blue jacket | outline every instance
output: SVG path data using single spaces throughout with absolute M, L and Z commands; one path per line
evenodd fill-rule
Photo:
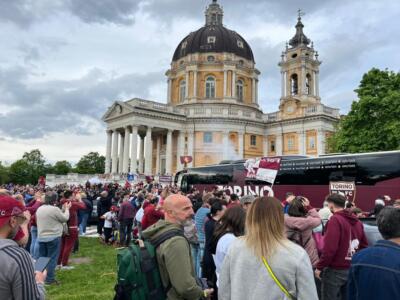
M 384 240 L 380 240 L 373 246 L 356 253 L 353 257 L 348 279 L 348 300 L 361 300 L 400 299 L 400 245 L 390 241 Z

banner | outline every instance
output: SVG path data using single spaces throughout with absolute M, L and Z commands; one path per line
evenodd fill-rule
M 159 176 L 159 182 L 162 183 L 170 184 L 172 181 L 172 176 L 168 176 L 167 175 L 163 176 Z
M 180 160 L 181 164 L 188 164 L 192 162 L 193 160 L 192 156 L 180 156 Z
M 329 187 L 331 195 L 332 194 L 339 193 L 346 197 L 347 201 L 354 202 L 355 200 L 356 190 L 356 186 L 355 182 L 337 181 L 335 182 L 330 182 L 330 187 Z
M 271 158 L 265 157 L 263 158 L 256 158 L 248 159 L 244 164 L 246 171 L 246 177 L 258 180 L 267 182 L 273 185 L 278 172 L 280 168 L 281 158 Z

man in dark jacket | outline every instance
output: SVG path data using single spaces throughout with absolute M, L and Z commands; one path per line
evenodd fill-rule
M 129 201 L 129 195 L 125 195 L 122 204 L 121 204 L 118 216 L 118 220 L 120 223 L 120 245 L 123 246 L 123 245 L 128 246 L 131 240 L 132 229 L 133 225 L 133 221 L 136 214 L 136 210 Z
M 385 299 L 400 299 L 400 208 L 386 207 L 379 214 L 377 220 L 379 230 L 385 240 L 380 240 L 372 247 L 362 250 L 353 257 L 349 273 L 348 284 L 348 300 L 362 300 Z
M 328 223 L 324 239 L 325 242 L 320 259 L 318 263 L 315 272 L 316 277 L 322 279 L 322 300 L 329 300 L 346 299 L 346 289 L 348 273 L 353 255 L 358 251 L 369 246 L 364 232 L 363 225 L 351 211 L 345 209 L 346 198 L 339 194 L 333 194 L 326 199 L 329 207 L 333 214 Z
M 101 219 L 101 215 L 102 216 L 109 211 L 110 211 L 112 204 L 111 198 L 109 197 L 109 193 L 106 191 L 104 191 L 100 193 L 100 197 L 97 203 L 97 208 L 98 224 L 97 231 L 99 235 L 102 235 L 103 231 L 104 223 L 104 219 Z

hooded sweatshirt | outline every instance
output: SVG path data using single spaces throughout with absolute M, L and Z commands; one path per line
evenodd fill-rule
M 1 264 L 0 273 L 0 299 L 5 300 L 11 299 L 16 300 L 23 300 L 27 299 L 32 300 L 40 300 L 45 299 L 45 290 L 43 284 L 36 283 L 33 263 L 29 254 L 25 249 L 21 248 L 13 241 L 9 239 L 0 239 L 0 260 Z
M 358 251 L 369 246 L 368 244 L 366 236 L 364 232 L 363 224 L 357 219 L 357 217 L 347 210 L 342 210 L 333 214 L 327 224 L 326 231 L 324 238 L 324 245 L 320 259 L 317 265 L 317 270 L 322 270 L 327 267 L 337 269 L 345 270 L 350 268 L 352 256 Z
M 172 286 L 167 293 L 167 300 L 181 300 L 186 299 L 195 300 L 200 299 L 203 295 L 202 289 L 197 285 L 191 253 L 189 244 L 185 237 L 181 236 L 175 236 L 162 243 L 156 250 L 157 260 L 163 285 L 166 288 Z M 168 222 L 164 220 L 159 220 L 158 222 L 143 232 L 144 239 L 152 239 L 170 230 L 174 230 L 178 229 L 183 231 L 182 226 Z
M 308 211 L 308 215 L 305 217 L 295 217 L 285 214 L 284 219 L 285 226 L 286 230 L 288 229 L 292 229 L 300 231 L 302 236 L 302 240 L 304 243 L 303 247 L 306 251 L 310 258 L 313 267 L 315 267 L 318 261 L 318 253 L 315 242 L 312 235 L 313 229 L 321 224 L 321 219 L 317 211 L 313 207 Z

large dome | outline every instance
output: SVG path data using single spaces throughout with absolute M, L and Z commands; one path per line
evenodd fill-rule
M 203 27 L 196 31 L 191 33 L 181 41 L 174 53 L 173 60 L 174 62 L 189 54 L 197 53 L 218 52 L 224 52 L 233 53 L 239 56 L 254 62 L 254 58 L 253 53 L 248 43 L 236 32 L 228 29 L 222 25 L 209 25 Z

